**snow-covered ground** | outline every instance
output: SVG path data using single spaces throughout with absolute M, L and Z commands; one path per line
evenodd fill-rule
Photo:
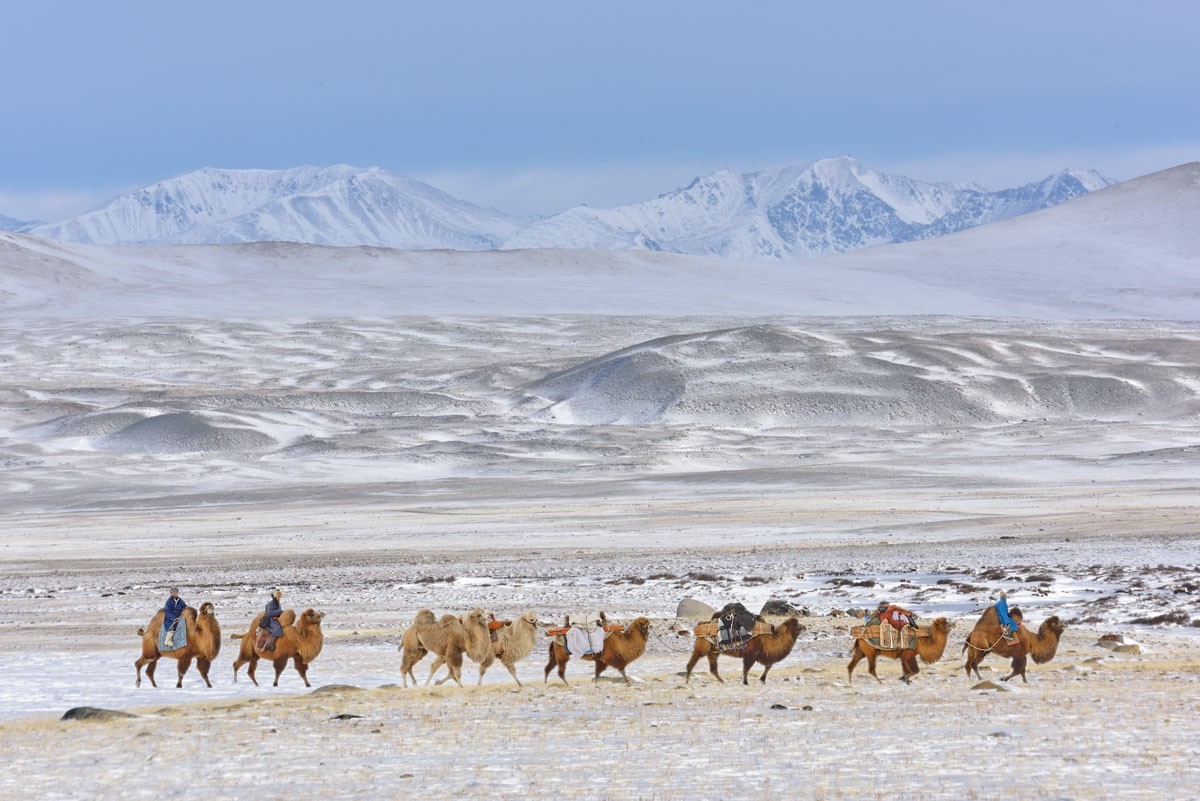
M 1200 331 L 1197 327 L 1196 169 L 1192 166 L 953 238 L 804 265 L 766 268 L 652 254 L 412 253 L 274 245 L 146 250 L 71 246 L 15 235 L 0 235 L 0 758 L 0 798 L 333 797 L 435 793 L 465 796 L 927 798 L 1182 798 L 1198 786 L 1200 563 Z M 653 619 L 656 632 L 630 686 L 586 683 L 587 666 L 570 664 L 571 688 L 541 685 L 543 647 L 519 667 L 524 689 L 494 668 L 482 688 L 378 689 L 399 682 L 396 643 L 417 609 L 463 612 L 478 605 L 505 617 L 532 608 L 547 622 L 586 608 Z M 175 584 L 192 605 L 211 601 L 226 632 L 243 631 L 277 585 L 290 606 L 325 611 L 326 647 L 309 674 L 315 685 L 350 684 L 363 691 L 309 695 L 291 671 L 276 689 L 232 682 L 229 641 L 203 690 L 194 668 L 178 691 L 165 662 L 159 688 L 133 686 L 136 635 Z M 680 679 L 690 638 L 671 633 L 672 616 L 684 596 L 708 602 L 785 600 L 805 610 L 805 633 L 765 686 Z M 846 681 L 848 611 L 886 598 L 956 624 L 945 658 L 902 687 L 894 662 L 879 666 L 886 682 Z M 1035 625 L 1055 614 L 1068 625 L 1058 654 L 1013 690 L 975 690 L 961 670 L 960 639 L 1002 588 Z M 104 723 L 58 723 L 63 711 L 82 704 L 136 711 L 139 717 Z M 1095 644 L 1107 632 L 1141 642 L 1141 653 L 1113 654 Z
M 177 791 L 221 797 L 282 797 L 300 783 L 316 798 L 426 791 L 497 797 L 542 790 L 566 797 L 739 797 L 754 795 L 1022 798 L 1159 797 L 1186 792 L 1200 776 L 1186 746 L 1200 733 L 1196 593 L 1200 591 L 1196 431 L 1200 361 L 1196 329 L 1181 323 L 1057 323 L 950 319 L 501 318 L 28 320 L 0 324 L 0 492 L 0 745 L 10 769 L 0 777 L 0 796 L 51 798 L 155 797 Z M 494 667 L 482 688 L 376 689 L 399 682 L 396 643 L 417 608 L 463 612 L 477 605 L 507 617 L 532 608 L 547 622 L 584 607 L 653 618 L 657 635 L 633 670 L 635 686 L 587 683 L 588 665 L 570 664 L 571 689 L 542 685 L 543 646 L 518 667 L 525 689 Z M 314 685 L 349 684 L 366 692 L 311 696 L 289 668 L 277 689 L 232 681 L 228 640 L 206 690 L 193 669 L 177 691 L 170 661 L 159 668 L 160 688 L 133 687 L 136 634 L 176 583 L 192 604 L 211 601 L 226 632 L 244 631 L 274 585 L 284 586 L 289 606 L 325 611 L 326 648 L 309 673 Z M 677 603 L 689 595 L 714 605 L 782 599 L 805 609 L 807 630 L 765 687 L 680 679 L 690 639 L 670 631 Z M 894 662 L 880 664 L 886 683 L 845 681 L 849 620 L 831 615 L 884 598 L 956 623 L 946 658 L 903 687 Z M 1069 624 L 1059 654 L 1011 692 L 979 690 L 961 672 L 960 638 L 1003 587 L 1036 625 L 1053 613 Z M 82 705 L 135 711 L 140 717 L 107 723 L 57 723 L 65 709 Z M 1094 644 L 1106 632 L 1140 641 L 1143 654 L 1112 654 Z

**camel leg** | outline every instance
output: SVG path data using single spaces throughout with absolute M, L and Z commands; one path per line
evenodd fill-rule
M 488 665 L 481 663 L 479 667 L 479 674 L 477 684 L 477 686 L 481 686 L 483 679 L 485 673 L 488 668 Z
M 856 640 L 853 647 L 850 661 L 847 667 L 848 679 L 848 684 L 852 682 L 852 675 L 855 668 L 864 656 Z
M 878 676 L 876 672 L 876 665 L 877 653 L 873 651 L 867 654 L 868 670 L 869 674 L 882 684 L 882 680 Z
M 911 653 L 902 653 L 900 659 L 902 667 L 902 673 L 901 680 L 907 684 L 911 684 L 911 678 L 919 673 L 919 667 L 915 651 Z
M 256 653 L 251 656 L 251 657 L 248 663 L 247 672 L 248 676 L 256 687 L 259 686 L 255 675 L 257 666 L 259 659 Z
M 446 664 L 445 657 L 438 655 L 431 666 L 424 686 L 428 686 L 432 680 L 437 670 L 445 664 Z
M 598 681 L 600 676 L 608 666 L 597 658 L 595 662 L 594 682 Z M 624 677 L 624 672 L 622 669 L 621 673 Z M 629 680 L 626 678 L 627 684 Z
M 154 676 L 158 662 L 157 658 L 151 660 L 146 664 L 145 669 L 146 678 L 148 679 L 153 687 L 157 688 L 157 685 Z
M 142 670 L 143 666 L 147 666 L 146 673 L 152 684 L 154 684 L 152 667 L 155 663 L 156 659 L 144 655 L 135 661 L 135 666 L 137 674 L 135 686 L 140 687 L 142 679 Z
M 549 650 L 549 660 L 544 671 L 544 683 L 548 681 L 548 677 L 551 671 L 557 667 L 557 672 L 559 677 L 565 685 L 569 685 L 565 677 L 565 669 L 566 665 L 569 660 L 569 655 L 564 652 L 560 653 L 555 644 L 551 643 Z
M 719 683 L 724 683 L 723 679 L 719 676 L 718 666 L 719 658 L 719 653 L 715 650 L 710 650 L 707 656 L 710 673 L 717 679 Z
M 1016 676 L 1020 675 L 1024 683 L 1028 683 L 1025 673 L 1027 662 L 1027 656 L 1013 656 L 1011 664 L 1011 673 L 1007 676 L 1002 678 L 1001 681 L 1008 681 Z
M 743 684 L 748 686 L 748 673 L 755 663 L 755 658 L 751 656 L 742 656 L 743 666 Z
M 771 668 L 771 664 L 765 664 L 763 673 L 760 677 L 760 682 L 765 684 L 768 672 Z
M 694 667 L 698 662 L 702 655 L 699 650 L 694 649 L 686 666 L 685 684 L 690 683 L 690 678 Z
M 279 679 L 287 664 L 287 657 L 278 658 L 273 661 L 273 666 L 275 670 L 275 676 L 273 686 L 278 687 Z
M 212 687 L 208 675 L 211 664 L 210 660 L 204 657 L 197 657 L 196 662 L 198 670 L 208 688 Z
M 977 679 L 982 680 L 978 667 L 986 655 L 985 651 L 977 653 L 972 651 L 967 654 L 965 666 L 966 675 L 969 680 L 973 671 Z
M 178 659 L 177 672 L 177 688 L 181 688 L 184 675 L 191 666 L 192 658 L 191 656 L 182 656 Z
M 514 665 L 507 663 L 503 663 L 508 670 L 516 682 L 518 686 L 523 686 L 519 679 L 515 670 Z
M 303 680 L 306 687 L 310 687 L 311 686 L 307 678 L 307 665 L 298 654 L 293 658 L 293 662 L 295 668 Z

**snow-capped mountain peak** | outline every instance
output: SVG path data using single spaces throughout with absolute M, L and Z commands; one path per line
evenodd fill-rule
M 203 168 L 122 195 L 94 211 L 61 223 L 39 226 L 32 234 L 67 241 L 98 244 L 190 244 L 285 241 L 344 246 L 365 245 L 411 249 L 448 248 L 467 250 L 489 249 L 534 219 L 483 208 L 455 198 L 415 179 L 392 175 L 378 168 L 362 169 L 346 165 L 327 167 L 302 167 L 285 170 L 235 170 Z

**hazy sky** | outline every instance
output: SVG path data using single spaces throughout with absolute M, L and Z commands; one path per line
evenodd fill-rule
M 1200 158 L 1200 59 L 1195 56 L 1200 4 L 1191 2 L 880 2 L 834 3 L 643 0 L 407 3 L 213 0 L 204 3 L 71 1 L 10 3 L 4 8 L 0 71 L 0 215 L 53 220 L 81 212 L 118 193 L 200 167 L 269 168 L 345 163 L 417 177 L 465 199 L 516 212 L 552 213 L 579 203 L 607 206 L 647 199 L 723 167 L 752 170 L 849 153 L 869 166 L 926 180 L 977 181 L 993 189 L 1014 186 L 1072 165 L 1124 179 Z

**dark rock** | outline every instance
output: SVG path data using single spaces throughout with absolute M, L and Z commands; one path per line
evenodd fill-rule
M 342 714 L 335 715 L 330 718 L 332 720 L 341 720 L 360 719 L 364 716 L 360 715 L 347 713 L 340 713 Z
M 799 608 L 786 601 L 778 599 L 771 599 L 766 602 L 760 611 L 760 615 L 765 616 L 776 616 L 780 617 L 793 616 L 807 617 L 810 616 L 809 610 L 805 608 Z
M 64 713 L 60 720 L 65 721 L 71 720 L 88 721 L 106 721 L 118 719 L 136 718 L 136 715 L 122 711 L 91 707 L 75 707 Z

